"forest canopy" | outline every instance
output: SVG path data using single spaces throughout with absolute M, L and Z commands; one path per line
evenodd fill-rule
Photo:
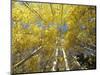
M 23 73 L 40 72 L 59 71 L 72 70 L 91 69 L 95 69 L 96 67 L 96 7 L 94 6 L 80 5 L 62 4 L 44 3 L 24 2 L 20 2 L 12 1 L 12 67 L 13 73 Z

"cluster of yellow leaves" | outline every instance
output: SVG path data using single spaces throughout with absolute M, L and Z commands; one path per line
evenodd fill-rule
M 30 28 L 26 30 L 21 27 L 23 26 L 19 25 L 15 25 L 12 30 L 12 41 L 13 39 L 12 43 L 12 47 L 15 49 L 12 51 L 16 52 L 16 48 L 18 52 L 19 50 L 19 53 L 22 49 L 22 51 L 26 50 L 30 48 L 33 48 L 34 46 L 39 44 L 40 42 L 39 38 L 40 40 L 40 32 L 41 32 L 39 28 L 38 27 L 34 25 L 30 25 Z
M 87 6 L 89 7 L 85 6 L 75 6 L 75 8 L 74 6 L 72 10 L 70 10 L 71 14 L 70 12 L 68 16 L 67 14 L 67 19 L 66 20 L 68 24 L 69 31 L 67 32 L 65 36 L 66 42 L 65 41 L 66 48 L 69 48 L 73 46 L 74 44 L 75 46 L 75 44 L 77 40 L 77 39 L 83 41 L 81 42 L 86 41 L 86 43 L 90 42 L 86 40 L 91 39 L 93 39 L 93 38 L 89 36 L 94 36 L 96 35 L 93 35 L 93 33 L 96 33 L 94 32 L 93 31 L 93 27 L 95 30 L 96 25 L 95 27 L 95 16 L 96 18 L 95 11 L 95 7 L 91 7 Z M 81 26 L 82 26 L 86 27 L 82 29 Z M 91 32 L 89 31 L 92 31 L 92 34 L 92 35 L 90 35 Z M 89 20 L 91 20 L 92 19 L 91 23 Z M 95 40 L 95 37 L 94 39 Z
M 35 15 L 33 14 L 32 13 L 28 8 L 23 5 L 20 4 L 22 3 L 16 2 L 13 4 L 12 15 L 13 21 L 16 22 L 30 23 L 33 23 L 35 19 Z M 30 17 L 30 15 L 31 15 L 31 16 Z

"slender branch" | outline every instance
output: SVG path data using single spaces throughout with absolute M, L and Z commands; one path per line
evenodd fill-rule
M 76 56 L 72 56 L 77 65 L 81 68 L 81 66 L 79 62 L 77 60 Z
M 63 24 L 63 3 L 61 6 L 61 24 Z
M 94 50 L 88 47 L 83 47 L 83 48 L 88 50 L 92 51 Z
M 43 47 L 40 46 L 39 48 L 35 50 L 28 56 L 24 59 L 19 62 L 12 67 L 15 68 L 19 66 L 29 59 L 38 51 Z
M 50 6 L 52 15 L 53 19 L 52 17 L 52 21 L 53 23 L 55 18 L 54 17 L 54 13 L 53 8 L 51 3 Z
M 28 3 L 26 2 L 24 2 L 24 4 L 32 13 L 36 12 L 34 13 L 37 14 L 39 18 L 45 22 L 46 24 L 46 22 L 37 11 L 32 8 L 33 9 L 30 8 Z

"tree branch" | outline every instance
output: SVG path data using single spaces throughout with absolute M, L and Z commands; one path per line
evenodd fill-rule
M 33 9 L 30 8 L 28 3 L 26 2 L 24 2 L 24 4 L 33 14 L 35 12 L 39 17 L 39 18 L 45 22 L 46 24 L 46 22 L 37 11 L 32 8 Z
M 19 62 L 12 67 L 15 68 L 19 66 L 29 59 L 38 51 L 42 48 L 41 46 L 35 50 L 28 56 L 24 59 Z

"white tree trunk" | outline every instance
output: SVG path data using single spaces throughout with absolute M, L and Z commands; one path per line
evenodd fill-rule
M 68 64 L 68 62 L 66 54 L 63 48 L 60 50 L 62 50 L 65 63 L 66 69 L 66 70 L 70 70 Z
M 56 71 L 57 59 L 58 53 L 58 49 L 57 47 L 55 54 L 55 61 L 53 63 L 52 71 Z

